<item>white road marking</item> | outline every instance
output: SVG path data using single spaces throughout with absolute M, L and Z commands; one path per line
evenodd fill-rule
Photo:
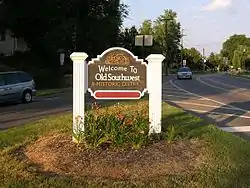
M 170 80 L 170 84 L 177 88 L 178 89 L 183 91 L 194 95 L 200 98 L 204 98 L 205 99 L 221 105 L 230 107 L 239 111 L 245 112 L 246 113 L 250 113 L 250 111 L 249 111 L 236 107 L 235 106 L 226 104 L 219 101 L 214 100 L 200 95 L 190 92 L 180 87 L 175 84 L 174 84 L 172 80 Z
M 177 91 L 179 90 L 175 91 L 164 91 L 164 94 L 178 94 L 186 96 L 194 96 L 190 94 L 182 91 Z
M 233 133 L 234 132 L 250 132 L 250 126 L 242 126 L 238 127 L 220 127 L 218 128 L 224 131 Z
M 198 97 L 200 97 L 206 100 L 208 100 L 221 105 L 231 107 L 233 109 L 234 109 L 247 113 L 249 113 L 249 111 L 239 108 L 236 107 L 232 105 L 228 105 L 224 103 L 218 101 L 205 97 L 202 96 L 191 92 L 184 89 L 180 87 L 175 84 L 174 84 L 172 80 L 170 80 L 169 83 L 173 86 L 182 91 L 187 92 L 187 93 L 192 94 Z M 218 127 L 218 128 L 227 132 L 250 132 L 250 126 L 244 126 L 240 127 Z M 234 114 L 228 114 L 228 116 L 237 116 Z M 217 112 L 217 115 L 226 115 L 224 114 L 218 114 Z M 245 117 L 243 116 L 239 116 L 239 115 L 236 117 Z M 248 117 L 247 115 L 246 117 L 250 119 L 249 115 Z M 203 113 L 207 113 L 206 111 Z M 192 110 L 191 108 L 190 110 Z
M 208 110 L 202 110 L 192 109 L 188 109 L 188 110 L 201 113 L 205 113 L 217 115 L 221 115 L 231 117 L 238 117 L 248 119 L 250 119 L 250 116 L 241 115 L 237 114 L 232 114 L 217 112 L 211 112 Z
M 234 91 L 227 89 L 217 86 L 213 85 L 208 83 L 203 80 L 200 79 L 200 77 L 197 77 L 197 81 L 198 81 L 208 86 L 218 89 L 228 92 L 232 93 L 236 93 L 241 95 L 250 96 L 248 94 L 242 93 L 239 91 Z M 240 88 L 239 88 L 237 89 L 242 89 Z
M 200 79 L 200 77 L 197 77 L 197 81 L 198 81 L 204 84 L 213 88 L 222 90 L 227 92 L 230 91 L 231 93 L 231 91 L 224 88 L 223 88 L 216 86 L 210 84 Z
M 173 95 L 167 94 L 163 94 L 164 97 L 173 97 L 177 99 L 179 98 L 180 99 L 194 99 L 199 100 L 199 98 L 197 99 L 196 97 L 195 99 L 193 95 L 192 98 L 187 96 L 183 96 Z
M 164 88 L 161 90 L 165 92 L 166 91 L 171 91 L 169 92 L 174 91 L 179 91 L 175 88 Z
M 234 110 L 236 110 L 230 107 L 227 107 L 215 105 L 202 104 L 198 103 L 189 102 L 179 101 L 175 101 L 174 103 L 184 104 L 196 106 L 201 106 L 205 107 L 218 108 L 223 109 Z M 171 102 L 170 99 L 169 101 Z
M 210 79 L 208 80 L 214 83 L 216 83 L 216 82 L 221 84 L 222 85 L 233 88 L 238 89 L 242 89 L 244 88 L 240 88 L 232 85 L 227 84 L 217 80 L 217 81 Z M 200 80 L 200 77 L 199 78 Z

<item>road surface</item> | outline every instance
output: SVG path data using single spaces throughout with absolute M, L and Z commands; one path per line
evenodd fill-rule
M 242 78 L 238 78 L 224 74 L 214 74 L 212 75 L 194 76 L 192 80 L 178 80 L 174 77 L 167 79 L 163 86 L 163 101 L 169 102 L 173 104 L 208 120 L 214 123 L 224 130 L 230 132 L 237 132 L 238 135 L 250 137 L 250 80 Z
M 15 126 L 24 124 L 33 120 L 41 119 L 42 118 L 50 115 L 54 115 L 59 113 L 63 113 L 67 112 L 72 111 L 72 94 L 68 93 L 61 96 L 55 97 L 45 98 L 47 97 L 41 98 L 35 98 L 33 103 L 27 104 L 23 104 L 1 105 L 0 108 L 0 130 L 6 129 Z
M 225 74 L 216 74 L 212 75 L 194 76 L 192 80 L 176 80 L 175 76 L 168 76 L 163 79 L 163 100 L 175 105 L 217 124 L 218 126 L 226 131 L 233 132 L 239 132 L 250 137 L 250 80 L 229 76 Z M 10 105 L 6 106 L 0 106 L 0 130 L 15 126 L 24 124 L 33 120 L 39 119 L 50 115 L 72 111 L 72 93 L 68 93 L 60 96 L 49 98 L 38 98 L 33 103 L 29 104 Z

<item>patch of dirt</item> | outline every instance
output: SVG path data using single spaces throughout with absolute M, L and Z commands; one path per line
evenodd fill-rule
M 36 165 L 36 169 L 45 173 L 52 172 L 56 174 L 73 176 L 78 177 L 93 177 L 113 179 L 120 179 L 124 180 L 129 179 L 137 179 L 152 178 L 157 176 L 189 173 L 199 167 L 201 163 L 199 159 L 200 158 L 202 145 L 199 140 L 190 140 L 168 144 L 163 141 L 138 150 L 127 150 L 123 151 L 115 150 L 94 150 L 82 149 L 72 142 L 72 137 L 60 134 L 53 134 L 39 139 L 34 144 L 29 146 L 23 151 L 29 161 Z

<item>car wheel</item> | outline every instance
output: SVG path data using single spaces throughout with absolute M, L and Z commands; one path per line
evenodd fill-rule
M 33 99 L 32 92 L 28 90 L 26 90 L 25 92 L 24 90 L 22 101 L 24 103 L 31 103 Z

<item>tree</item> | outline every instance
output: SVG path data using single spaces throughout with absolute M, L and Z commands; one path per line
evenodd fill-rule
M 235 69 L 241 68 L 241 58 L 240 51 L 236 49 L 233 54 L 232 64 L 234 68 L 237 68 Z
M 249 56 L 250 52 L 249 47 L 241 45 L 239 45 L 235 50 L 233 55 L 232 64 L 234 67 L 235 68 L 239 68 L 244 69 L 248 66 Z
M 97 1 L 93 0 L 84 1 L 74 0 L 47 0 L 39 1 L 25 0 L 21 1 L 9 0 L 4 2 L 4 14 L 5 22 L 10 30 L 13 32 L 16 37 L 23 37 L 33 51 L 40 54 L 55 54 L 58 49 L 62 48 L 66 50 L 86 51 L 91 57 L 100 53 L 108 47 L 116 45 L 118 40 L 119 30 L 122 23 L 123 19 L 127 14 L 126 6 L 119 1 L 121 0 L 101 0 Z M 76 41 L 73 46 L 72 39 L 73 34 L 76 35 Z
M 145 20 L 139 28 L 139 33 L 137 34 L 144 35 L 152 35 L 153 37 L 153 45 L 151 46 L 137 47 L 137 48 L 140 52 L 141 56 L 144 56 L 141 58 L 145 58 L 152 53 L 161 53 L 161 49 L 160 49 L 158 41 L 155 38 L 155 34 L 154 25 L 152 21 L 150 20 Z M 139 48 L 141 49 L 138 49 Z
M 132 28 L 124 28 L 124 29 L 120 31 L 119 37 L 119 41 L 118 45 L 129 50 L 135 54 L 138 54 L 136 53 L 135 42 L 135 38 L 138 33 L 138 32 L 135 26 L 130 27 Z
M 208 61 L 211 66 L 211 68 L 215 68 L 219 66 L 220 65 L 222 65 L 221 56 L 220 54 L 216 54 L 212 52 L 208 58 Z
M 153 35 L 154 33 L 153 29 L 154 30 L 152 21 L 150 20 L 146 20 L 144 21 L 143 22 L 139 29 L 139 34 L 144 35 Z
M 250 47 L 250 38 L 247 38 L 246 35 L 236 35 L 236 34 L 231 36 L 223 43 L 223 47 L 221 51 L 221 55 L 224 57 L 227 57 L 230 63 L 232 64 L 233 59 L 234 55 L 234 51 L 238 48 L 239 45 L 244 45 L 248 47 Z
M 156 42 L 158 43 L 162 53 L 163 53 L 166 58 L 165 60 L 166 64 L 166 72 L 168 69 L 169 65 L 176 63 L 178 63 L 179 59 L 178 58 L 180 51 L 180 43 L 181 33 L 180 28 L 181 28 L 180 24 L 177 20 L 177 13 L 170 9 L 171 10 L 165 10 L 163 14 L 159 16 L 155 22 L 154 27 L 154 37 Z
M 191 49 L 186 48 L 184 49 L 183 50 L 183 57 L 187 62 L 187 66 L 188 66 L 193 69 L 200 69 L 202 66 L 202 54 L 195 48 L 189 48 Z

